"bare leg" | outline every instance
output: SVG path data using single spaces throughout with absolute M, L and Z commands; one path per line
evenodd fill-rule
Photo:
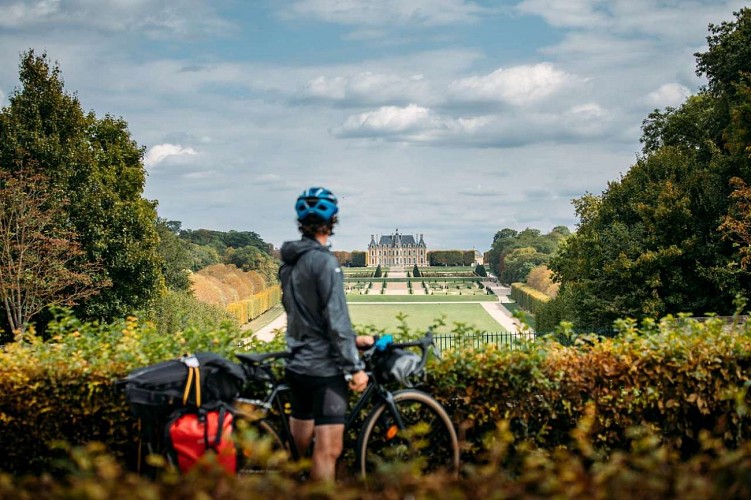
M 296 448 L 300 457 L 303 457 L 311 444 L 314 432 L 314 420 L 300 420 L 290 416 L 290 430 L 294 440 Z
M 336 462 L 342 451 L 343 445 L 344 424 L 332 424 L 315 426 L 315 437 L 316 441 L 313 451 L 313 466 L 311 472 L 312 479 L 320 481 L 325 481 L 334 482 L 336 473 Z

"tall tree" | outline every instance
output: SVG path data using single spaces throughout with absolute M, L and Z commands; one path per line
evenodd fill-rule
M 491 269 L 502 282 L 511 283 L 518 281 L 524 281 L 530 270 L 539 265 L 547 262 L 556 251 L 559 245 L 571 232 L 564 226 L 556 226 L 549 234 L 542 234 L 539 229 L 527 228 L 522 231 L 518 231 L 508 228 L 498 231 L 494 237 L 491 249 L 487 252 L 486 257 Z
M 189 291 L 191 286 L 190 277 L 190 271 L 193 263 L 190 243 L 178 237 L 181 225 L 180 221 L 169 221 L 162 218 L 158 219 L 157 230 L 159 237 L 159 252 L 164 263 L 163 270 L 166 285 L 169 289 L 177 291 Z
M 619 317 L 652 317 L 685 311 L 701 314 L 709 312 L 730 313 L 734 310 L 733 299 L 737 293 L 749 293 L 751 274 L 745 265 L 744 242 L 750 208 L 744 183 L 751 175 L 751 94 L 748 90 L 751 74 L 751 10 L 744 9 L 735 14 L 736 20 L 710 27 L 707 52 L 697 54 L 697 74 L 707 76 L 708 84 L 698 95 L 690 97 L 681 106 L 651 113 L 643 125 L 643 154 L 629 172 L 618 181 L 611 182 L 601 196 L 586 195 L 575 203 L 580 220 L 577 233 L 567 240 L 560 255 L 550 265 L 562 282 L 561 295 L 569 299 L 572 318 L 581 326 L 602 326 Z
M 19 73 L 21 86 L 10 95 L 10 104 L 0 112 L 0 167 L 12 171 L 23 169 L 44 174 L 61 195 L 69 200 L 66 213 L 88 262 L 101 262 L 101 270 L 92 277 L 94 283 L 111 285 L 78 306 L 77 311 L 85 317 L 107 319 L 129 313 L 148 306 L 163 289 L 162 262 L 157 249 L 159 239 L 156 229 L 156 204 L 141 197 L 146 177 L 142 159 L 144 151 L 131 137 L 124 120 L 109 116 L 99 119 L 92 113 L 84 113 L 77 97 L 66 92 L 59 67 L 50 63 L 46 54 L 38 55 L 32 50 L 22 56 Z
M 0 294 L 11 332 L 23 334 L 32 319 L 46 308 L 55 305 L 73 306 L 79 301 L 98 293 L 98 288 L 107 284 L 100 280 L 96 283 L 91 277 L 101 269 L 98 263 L 86 261 L 75 232 L 66 223 L 65 205 L 59 200 L 63 197 L 51 187 L 43 176 L 37 174 L 27 177 L 23 170 L 13 175 L 0 171 L 0 239 L 2 243 L 0 253 Z M 0 332 L 0 341 L 10 340 L 9 332 Z

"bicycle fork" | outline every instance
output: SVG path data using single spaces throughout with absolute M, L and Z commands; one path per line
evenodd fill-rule
M 403 421 L 400 413 L 397 408 L 394 396 L 390 391 L 385 394 L 380 395 L 382 396 L 387 407 L 394 420 L 394 422 L 400 432 L 405 429 L 405 425 Z

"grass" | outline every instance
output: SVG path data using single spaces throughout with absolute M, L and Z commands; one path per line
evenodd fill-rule
M 397 302 L 420 302 L 425 303 L 448 302 L 494 302 L 498 300 L 498 296 L 485 294 L 477 295 L 403 295 L 383 295 L 376 293 L 371 294 L 348 294 L 347 299 L 348 303 L 374 302 L 382 303 Z
M 411 330 L 423 331 L 433 324 L 435 320 L 443 317 L 447 326 L 436 329 L 436 333 L 449 333 L 456 322 L 470 325 L 482 331 L 493 332 L 501 332 L 505 329 L 487 313 L 480 304 L 432 304 L 428 303 L 418 304 L 363 304 L 349 303 L 349 310 L 353 324 L 360 326 L 371 325 L 380 330 L 389 331 L 394 331 L 400 324 L 396 317 L 400 313 L 406 315 L 406 323 Z

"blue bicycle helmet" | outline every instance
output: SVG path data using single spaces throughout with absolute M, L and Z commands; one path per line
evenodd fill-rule
M 338 211 L 337 200 L 336 196 L 326 188 L 318 187 L 311 187 L 303 192 L 298 198 L 295 207 L 298 218 L 298 221 L 302 221 L 310 216 L 315 216 L 325 222 L 329 222 Z

